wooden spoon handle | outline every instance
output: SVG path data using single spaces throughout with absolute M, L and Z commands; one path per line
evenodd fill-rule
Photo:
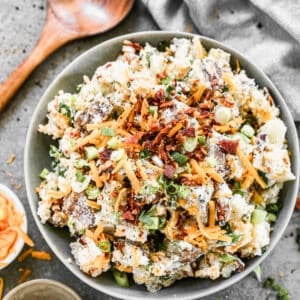
M 47 57 L 59 47 L 67 42 L 69 39 L 64 35 L 62 27 L 48 11 L 47 19 L 42 33 L 38 42 L 33 50 L 27 58 L 18 66 L 16 70 L 12 72 L 6 80 L 0 84 L 0 112 L 3 111 L 6 106 L 10 101 L 20 87 L 25 81 L 36 67 Z

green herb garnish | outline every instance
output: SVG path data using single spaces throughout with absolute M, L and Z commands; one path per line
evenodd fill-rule
M 277 283 L 276 282 L 274 278 L 270 277 L 268 277 L 263 284 L 264 289 L 265 288 L 268 288 L 273 290 L 277 292 L 278 299 L 283 300 L 288 300 L 290 299 L 288 291 L 283 287 Z
M 146 149 L 144 149 L 140 151 L 139 156 L 140 159 L 146 159 L 150 157 L 151 155 L 150 151 Z
M 111 251 L 111 245 L 110 241 L 101 241 L 103 242 L 99 242 L 98 246 L 101 250 L 101 251 L 106 253 Z
M 128 287 L 130 286 L 128 277 L 126 273 L 125 272 L 121 272 L 117 270 L 112 271 L 114 279 L 117 284 L 118 285 L 122 287 Z
M 109 128 L 103 127 L 101 130 L 101 134 L 104 136 L 108 136 L 112 137 L 115 136 L 115 130 L 113 128 Z
M 49 170 L 45 168 L 41 171 L 41 172 L 39 176 L 40 176 L 41 179 L 46 179 L 46 177 L 49 173 Z
M 81 171 L 77 170 L 75 176 L 76 174 L 76 177 L 77 181 L 82 182 L 84 181 L 86 177 L 85 177 Z
M 189 159 L 187 156 L 178 152 L 173 152 L 171 155 L 176 162 L 181 166 L 186 164 Z

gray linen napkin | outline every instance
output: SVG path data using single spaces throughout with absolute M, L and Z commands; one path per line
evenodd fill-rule
M 300 1 L 296 0 L 143 0 L 159 27 L 164 30 L 170 30 L 185 31 L 189 29 L 194 32 L 217 39 L 240 51 L 264 70 L 282 93 L 287 102 L 295 120 L 300 122 L 300 6 Z

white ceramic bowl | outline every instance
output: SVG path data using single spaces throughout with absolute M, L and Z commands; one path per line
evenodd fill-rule
M 37 280 L 32 280 L 19 285 L 12 290 L 5 296 L 3 300 L 37 300 L 41 299 L 50 300 L 81 300 L 78 294 L 73 291 L 72 289 L 65 285 L 53 280 L 45 279 L 35 279 Z
M 26 234 L 27 232 L 27 226 L 28 228 L 26 212 L 22 203 L 16 194 L 10 189 L 6 186 L 2 184 L 0 184 L 0 193 L 7 197 L 8 199 L 12 201 L 17 212 L 21 213 L 24 217 L 23 218 L 23 222 L 22 229 Z M 23 248 L 24 244 L 24 241 L 19 237 L 14 247 L 14 249 L 12 253 L 5 259 L 4 260 L 0 260 L 1 265 L 0 266 L 0 270 L 6 267 L 15 260 L 15 259 L 19 254 Z M 3 264 L 5 265 L 1 267 L 2 263 Z

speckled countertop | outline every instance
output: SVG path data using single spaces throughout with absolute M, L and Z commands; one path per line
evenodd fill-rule
M 51 252 L 38 230 L 31 215 L 26 196 L 23 173 L 23 152 L 26 133 L 34 108 L 47 87 L 62 69 L 82 53 L 91 47 L 105 40 L 118 35 L 131 32 L 157 29 L 156 25 L 140 2 L 136 1 L 133 10 L 125 20 L 114 29 L 104 34 L 73 42 L 63 47 L 46 60 L 31 76 L 20 90 L 6 112 L 0 115 L 0 182 L 12 187 L 25 205 L 29 222 L 29 233 L 34 240 L 37 248 Z M 8 75 L 26 56 L 30 52 L 37 40 L 42 28 L 45 19 L 46 9 L 46 2 L 42 0 L 0 0 L 0 81 L 4 80 Z M 292 299 L 300 299 L 300 253 L 295 242 L 295 232 L 300 223 L 300 213 L 295 213 L 283 237 L 275 249 L 262 265 L 263 279 L 271 275 L 275 278 L 289 290 Z M 20 275 L 18 271 L 18 267 L 27 267 L 33 270 L 30 279 L 45 278 L 55 279 L 68 285 L 78 292 L 83 299 L 113 299 L 80 282 L 53 254 L 52 262 L 47 262 L 28 259 L 22 263 L 14 263 L 4 270 L 0 271 L 0 275 L 5 278 L 5 294 L 16 285 Z M 204 299 L 208 300 L 225 299 L 235 300 L 242 299 L 276 299 L 274 293 L 263 288 L 253 275 L 250 275 L 240 282 L 222 292 Z M 16 154 L 16 159 L 10 166 L 6 162 L 12 152 Z M 300 124 L 296 124 L 299 132 Z M 126 291 L 124 289 L 124 299 Z

